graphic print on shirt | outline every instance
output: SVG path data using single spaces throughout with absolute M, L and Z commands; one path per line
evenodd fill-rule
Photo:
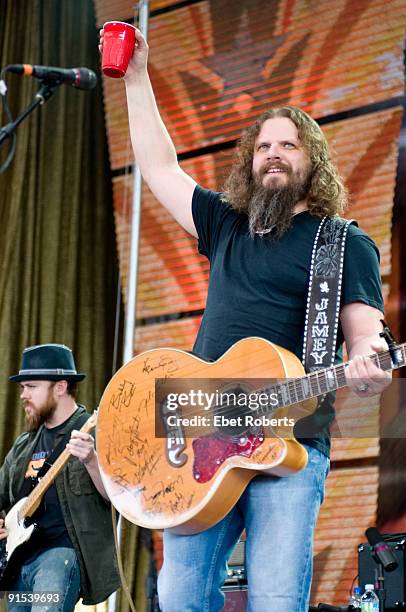
M 39 471 L 50 454 L 50 451 L 41 451 L 37 452 L 34 452 L 30 461 L 28 464 L 27 468 L 24 479 L 32 478 L 36 478 Z

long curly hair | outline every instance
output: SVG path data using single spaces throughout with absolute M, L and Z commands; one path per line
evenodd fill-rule
M 319 125 L 306 112 L 290 105 L 265 111 L 243 134 L 237 145 L 234 163 L 224 186 L 223 199 L 231 205 L 236 212 L 247 213 L 249 202 L 255 190 L 255 183 L 252 171 L 253 156 L 255 143 L 264 122 L 271 118 L 282 117 L 290 119 L 296 126 L 299 138 L 311 162 L 311 171 L 310 185 L 307 196 L 307 204 L 310 213 L 319 216 L 331 216 L 340 214 L 345 210 L 348 201 L 346 188 L 331 158 L 327 141 Z

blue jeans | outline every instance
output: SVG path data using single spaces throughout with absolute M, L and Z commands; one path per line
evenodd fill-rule
M 320 506 L 324 497 L 324 485 L 329 467 L 329 459 L 319 451 L 307 446 L 309 461 L 305 469 L 294 475 L 285 477 L 259 476 L 254 478 L 230 513 L 216 525 L 201 533 L 187 536 L 178 535 L 169 530 L 164 532 L 164 563 L 158 579 L 159 602 L 162 612 L 218 612 L 225 606 L 221 587 L 226 577 L 226 563 L 244 527 L 247 535 L 245 552 L 248 583 L 248 612 L 308 612 L 312 574 L 313 534 Z
M 74 548 L 53 548 L 45 551 L 23 565 L 19 576 L 11 587 L 9 591 L 36 593 L 40 592 L 59 593 L 59 604 L 39 604 L 23 606 L 8 602 L 7 612 L 30 612 L 31 608 L 35 612 L 73 612 L 80 593 L 80 574 L 79 565 Z

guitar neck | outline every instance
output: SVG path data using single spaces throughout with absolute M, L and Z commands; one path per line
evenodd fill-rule
M 62 470 L 72 455 L 66 448 L 59 456 L 48 471 L 41 479 L 27 498 L 20 510 L 20 514 L 23 518 L 31 516 L 38 507 L 45 493 Z
M 45 475 L 41 478 L 20 509 L 19 513 L 22 518 L 29 517 L 34 513 L 39 506 L 44 495 L 55 479 L 65 466 L 72 455 L 69 450 L 65 448 L 52 465 Z M 81 432 L 87 433 L 95 427 L 97 418 L 97 411 L 94 411 L 93 413 L 80 429 Z
M 278 406 L 281 407 L 293 405 L 305 400 L 321 396 L 327 393 L 347 386 L 346 376 L 345 375 L 346 363 L 344 363 L 310 373 L 300 378 L 287 380 L 279 383 L 266 390 L 268 394 L 274 392 L 278 398 Z M 386 371 L 390 371 L 402 367 L 406 365 L 406 343 L 395 346 L 394 351 L 385 351 L 368 356 L 379 369 Z M 395 357 L 395 362 L 392 358 L 392 353 Z M 266 412 L 270 411 L 267 406 Z

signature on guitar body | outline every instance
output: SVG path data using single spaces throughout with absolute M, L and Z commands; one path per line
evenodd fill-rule
M 307 450 L 294 438 L 293 427 L 298 421 L 314 412 L 317 405 L 317 398 L 346 385 L 345 365 L 341 364 L 306 375 L 298 358 L 285 349 L 261 338 L 246 338 L 238 342 L 213 363 L 178 349 L 154 349 L 138 355 L 119 370 L 107 386 L 100 402 L 97 429 L 98 460 L 105 489 L 118 511 L 135 524 L 154 529 L 172 529 L 179 533 L 196 533 L 211 526 L 223 518 L 235 504 L 252 478 L 263 473 L 286 477 L 304 468 L 307 462 Z M 272 386 L 253 389 L 278 399 L 262 407 L 260 415 L 274 417 L 283 425 L 267 427 L 265 419 L 261 428 L 255 421 L 252 428 L 243 426 L 248 414 L 235 410 L 222 413 L 222 404 L 216 400 L 210 411 L 193 411 L 191 382 L 205 381 L 205 390 L 211 381 L 212 389 L 208 391 L 208 398 L 218 390 L 227 391 L 223 381 L 234 380 L 234 386 L 258 379 L 262 381 L 276 381 Z M 396 346 L 396 364 L 392 360 L 390 350 L 371 356 L 372 361 L 383 370 L 391 370 L 406 364 L 405 344 Z M 185 387 L 180 389 L 189 399 L 181 409 L 171 407 L 173 385 L 182 387 L 182 380 Z M 217 416 L 220 420 L 225 416 L 234 425 L 229 432 L 211 427 Z M 186 434 L 184 415 L 186 410 L 189 423 L 196 423 L 196 435 Z

